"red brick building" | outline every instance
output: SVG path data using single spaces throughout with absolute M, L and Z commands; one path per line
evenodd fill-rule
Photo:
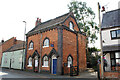
M 82 33 L 79 30 L 78 25 L 74 16 L 73 13 L 68 13 L 63 15 L 47 21 L 45 22 L 41 22 L 41 19 L 37 18 L 35 27 L 30 31 L 27 33 L 26 42 L 27 43 L 26 46 L 26 69 L 29 70 L 37 71 L 42 72 L 49 72 L 53 74 L 62 74 L 64 71 L 64 74 L 70 73 L 70 65 L 77 66 L 79 66 L 79 70 L 81 71 L 86 69 L 86 36 Z

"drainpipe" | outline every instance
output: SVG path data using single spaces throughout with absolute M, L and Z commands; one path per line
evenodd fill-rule
M 78 69 L 77 75 L 79 75 L 79 51 L 78 53 L 79 49 L 79 48 L 78 44 L 79 46 L 78 38 L 78 33 L 76 34 L 77 46 L 77 71 Z
M 40 61 L 39 68 L 39 72 L 41 72 L 41 62 L 42 56 L 41 58 L 42 52 L 42 34 L 41 32 L 40 44 Z

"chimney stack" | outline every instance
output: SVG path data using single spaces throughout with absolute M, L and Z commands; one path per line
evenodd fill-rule
M 17 40 L 15 36 L 14 39 L 14 44 L 16 44 Z
M 41 19 L 37 18 L 35 25 L 36 26 L 41 23 Z
M 1 42 L 4 43 L 4 40 L 2 38 Z

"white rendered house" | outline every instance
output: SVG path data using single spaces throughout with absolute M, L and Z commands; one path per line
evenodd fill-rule
M 110 11 L 105 13 L 103 16 L 102 23 L 102 27 L 101 25 L 102 29 L 102 35 L 103 47 L 103 51 L 106 61 L 107 59 L 108 66 L 106 67 L 106 71 L 115 71 L 119 70 L 115 67 L 120 67 L 120 9 L 118 9 L 116 10 Z

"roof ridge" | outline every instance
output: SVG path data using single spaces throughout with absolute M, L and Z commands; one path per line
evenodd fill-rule
M 105 14 L 108 13 L 120 10 L 120 9 L 114 9 L 116 10 L 112 10 L 105 13 Z

